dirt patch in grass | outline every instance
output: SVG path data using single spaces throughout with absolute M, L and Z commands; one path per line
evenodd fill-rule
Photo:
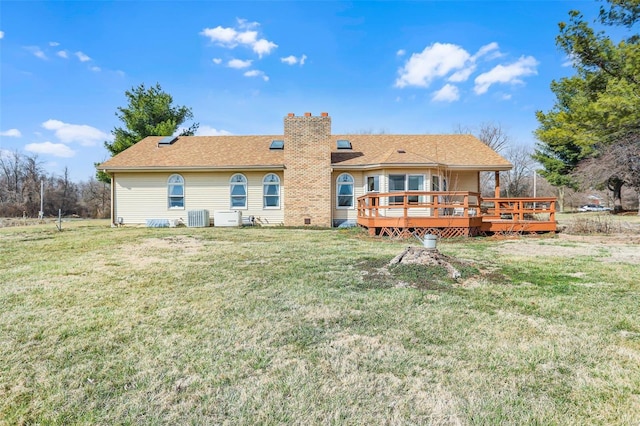
M 203 249 L 205 245 L 200 239 L 191 236 L 181 235 L 172 235 L 167 237 L 157 238 L 150 238 L 143 240 L 138 244 L 131 244 L 115 248 L 110 257 L 95 259 L 95 269 L 106 271 L 112 268 L 124 265 L 138 269 L 144 269 L 153 265 L 158 264 L 186 256 L 193 256 L 199 254 Z
M 590 256 L 598 258 L 601 262 L 619 262 L 640 264 L 640 235 L 615 234 L 611 235 L 592 235 L 586 236 L 563 234 L 558 234 L 555 239 L 541 238 L 522 238 L 505 242 L 497 248 L 498 253 L 507 255 L 520 256 L 544 256 L 566 258 L 573 258 L 579 256 Z
M 430 290 L 447 290 L 456 285 L 475 286 L 482 282 L 482 272 L 471 263 L 442 254 L 437 250 L 426 250 L 415 247 L 409 247 L 393 259 L 383 258 L 370 258 L 362 260 L 355 265 L 362 271 L 363 287 L 368 288 L 409 287 Z

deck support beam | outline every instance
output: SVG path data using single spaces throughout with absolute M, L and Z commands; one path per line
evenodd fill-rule
M 500 196 L 500 173 L 499 171 L 495 171 L 495 198 L 499 198 Z

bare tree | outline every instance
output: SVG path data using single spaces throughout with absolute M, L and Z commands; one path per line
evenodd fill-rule
M 484 122 L 477 126 L 465 126 L 461 124 L 454 126 L 453 132 L 457 134 L 473 134 L 486 145 L 500 154 L 504 149 L 508 147 L 512 140 L 510 136 L 500 123 L 488 122 Z M 492 172 L 480 172 L 480 185 L 482 196 L 492 197 L 494 195 L 495 181 L 495 174 Z
M 32 155 L 24 157 L 23 169 L 22 194 L 22 203 L 24 211 L 30 216 L 37 216 L 40 209 L 40 200 L 41 182 L 44 178 L 44 172 L 42 168 L 42 164 L 38 159 L 37 155 Z
M 614 203 L 614 212 L 623 211 L 622 200 L 622 186 L 626 185 L 634 189 L 640 202 L 640 134 L 632 133 L 621 138 L 614 144 L 608 145 L 601 148 L 597 157 L 583 160 L 578 166 L 574 174 L 582 184 L 583 188 L 608 189 L 612 192 Z M 640 216 L 640 203 L 638 213 Z
M 110 185 L 92 178 L 88 181 L 79 183 L 80 198 L 79 205 L 82 211 L 82 216 L 97 218 L 104 218 L 109 216 L 110 210 Z
M 14 151 L 0 156 L 0 166 L 3 176 L 2 185 L 3 183 L 2 196 L 2 201 L 5 205 L 10 204 L 15 204 L 20 202 L 21 187 L 23 168 L 23 156 L 18 151 Z
M 483 122 L 477 127 L 458 125 L 454 127 L 454 133 L 459 134 L 472 134 L 474 135 L 485 144 L 495 151 L 501 153 L 504 149 L 508 147 L 512 140 L 510 136 L 502 126 L 500 123 L 488 122 Z
M 519 197 L 532 196 L 532 178 L 534 171 L 534 161 L 531 156 L 532 152 L 531 146 L 519 145 L 508 148 L 504 156 L 510 161 L 513 166 L 511 170 L 502 174 L 503 178 L 505 195 L 508 197 Z

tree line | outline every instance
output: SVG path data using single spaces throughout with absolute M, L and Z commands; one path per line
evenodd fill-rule
M 0 155 L 0 217 L 38 217 L 40 212 L 42 195 L 42 204 L 44 216 L 57 216 L 59 211 L 65 216 L 76 216 L 90 218 L 104 218 L 109 216 L 110 208 L 110 186 L 91 177 L 88 181 L 74 182 L 70 179 L 69 171 L 66 167 L 61 175 L 47 174 L 37 156 L 21 154 L 18 150 Z

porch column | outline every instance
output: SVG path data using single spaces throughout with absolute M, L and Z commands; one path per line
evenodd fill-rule
M 495 174 L 495 198 L 499 198 L 500 196 L 500 176 L 499 171 L 496 171 Z

